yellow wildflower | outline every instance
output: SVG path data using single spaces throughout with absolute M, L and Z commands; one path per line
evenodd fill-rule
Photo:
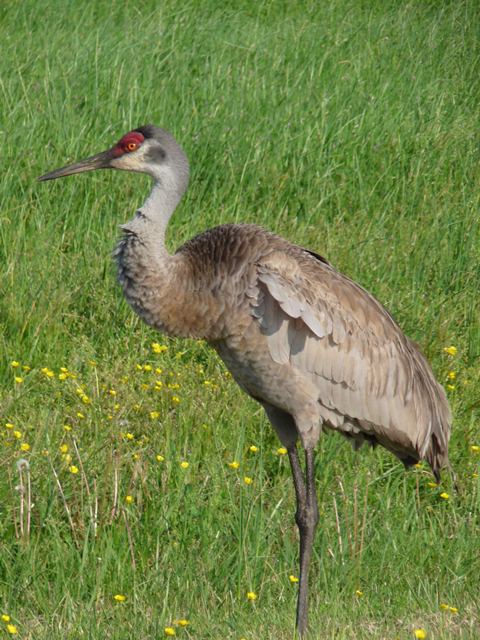
M 2 614 L 1 616 L 1 620 L 5 623 L 6 623 L 10 622 L 11 618 L 10 617 L 8 614 Z
M 133 434 L 129 432 L 128 432 L 124 434 L 125 438 L 128 440 L 134 440 L 134 434 Z
M 427 486 L 431 488 L 437 488 L 438 486 L 438 484 L 432 481 L 431 481 L 427 483 Z
M 133 496 L 129 495 L 126 495 L 125 498 L 125 502 L 128 504 L 133 504 L 134 500 Z
M 417 640 L 425 640 L 426 637 L 427 639 L 427 634 L 425 630 L 421 628 L 414 630 L 414 635 Z
M 143 370 L 147 372 L 149 372 L 153 370 L 153 369 L 152 365 L 148 364 L 146 364 L 143 366 Z
M 160 416 L 160 412 L 156 411 L 151 411 L 150 414 L 150 418 L 153 420 L 158 419 Z
M 179 404 L 181 400 L 180 399 L 178 396 L 172 396 L 171 401 L 175 404 Z
M 138 461 L 140 458 L 140 454 L 136 453 L 134 453 L 133 455 L 132 453 L 132 458 L 134 461 Z
M 68 444 L 64 443 L 59 448 L 60 452 L 63 454 L 67 453 L 69 449 L 69 448 Z
M 297 583 L 299 582 L 299 578 L 294 575 L 289 575 L 289 579 L 292 584 Z
M 180 463 L 180 467 L 183 469 L 187 469 L 189 466 L 189 462 L 185 461 L 183 461 Z
M 19 376 L 15 376 L 14 380 L 16 384 L 22 384 L 24 382 L 24 378 Z
M 164 352 L 168 350 L 168 348 L 166 345 L 162 345 L 156 342 L 155 342 L 151 344 L 151 349 L 152 347 L 153 352 L 158 354 Z
M 14 428 L 14 424 L 9 422 L 8 422 L 4 424 L 7 429 L 12 429 Z
M 185 627 L 189 625 L 189 621 L 186 619 L 179 619 L 175 621 L 175 624 L 182 627 Z
M 14 429 L 13 434 L 16 439 L 20 439 L 22 435 L 22 432 L 17 430 L 15 430 Z
M 244 483 L 248 485 L 249 485 L 253 483 L 253 479 L 251 477 L 247 476 L 245 476 L 244 479 Z
M 114 600 L 118 602 L 123 602 L 126 600 L 126 596 L 122 594 L 118 594 L 114 595 Z
M 280 455 L 286 455 L 288 452 L 286 448 L 285 447 L 281 447 L 277 449 L 277 454 Z
M 476 445 L 471 445 L 470 450 L 472 451 L 470 452 L 476 453 L 480 452 L 480 446 Z
M 249 601 L 255 601 L 257 598 L 258 597 L 256 593 L 252 591 L 248 591 L 250 592 L 247 592 L 246 596 Z
M 66 432 L 68 432 L 72 430 L 72 427 L 70 425 L 66 424 L 63 427 Z
M 165 627 L 164 630 L 165 635 L 170 636 L 175 636 L 176 634 L 175 629 L 172 627 Z
M 228 466 L 233 469 L 238 469 L 240 465 L 241 464 L 237 461 L 235 460 L 233 461 L 228 463 Z
M 446 386 L 449 391 L 454 391 L 455 389 L 455 385 L 449 384 L 446 385 Z
M 77 474 L 79 471 L 78 467 L 74 465 L 71 465 L 69 468 L 70 473 L 75 474 Z
M 72 460 L 72 456 L 68 453 L 62 456 L 64 459 L 66 463 L 66 464 L 70 464 Z
M 28 365 L 23 365 L 22 368 L 25 372 L 29 372 L 31 369 L 32 368 Z
M 156 461 L 158 462 L 162 462 L 164 461 L 164 457 L 162 455 L 158 454 L 156 456 Z
M 12 360 L 10 364 L 12 368 L 17 368 L 21 365 L 20 364 L 19 362 L 14 360 L 13 362 Z
M 447 375 L 447 379 L 452 381 L 456 379 L 456 372 L 454 371 L 449 371 Z
M 358 589 L 355 591 L 355 595 L 358 597 L 362 597 L 364 595 L 363 591 L 362 591 Z
M 114 397 L 117 395 L 117 392 L 113 389 L 109 389 L 108 393 L 110 393 L 108 394 Z
M 6 628 L 8 633 L 13 635 L 18 633 L 17 627 L 14 625 L 10 623 L 6 625 Z
M 68 377 L 69 376 L 65 373 L 63 372 L 58 375 L 58 379 L 64 381 L 62 380 L 66 380 Z
M 452 345 L 453 346 L 444 347 L 443 350 L 446 353 L 451 356 L 455 356 L 457 353 L 457 349 L 456 347 Z
M 259 451 L 259 448 L 257 446 L 253 445 L 252 445 L 249 447 L 249 451 L 253 453 L 255 453 Z
M 30 450 L 30 444 L 29 444 L 25 442 L 20 445 L 20 450 L 25 452 Z
M 448 500 L 450 496 L 449 495 L 447 492 L 442 492 L 440 495 L 441 498 L 445 500 Z
M 85 419 L 85 415 L 83 413 L 79 412 L 76 413 L 78 414 L 76 414 L 79 419 Z

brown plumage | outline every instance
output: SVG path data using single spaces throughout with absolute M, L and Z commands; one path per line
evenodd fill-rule
M 49 179 L 97 168 L 115 168 L 149 173 L 154 179 L 153 191 L 134 219 L 123 227 L 124 234 L 115 252 L 120 282 L 130 305 L 148 324 L 169 335 L 205 339 L 214 347 L 241 388 L 260 403 L 289 453 L 298 505 L 296 517 L 301 539 L 301 564 L 297 624 L 300 634 L 307 632 L 308 567 L 318 515 L 313 474 L 313 452 L 322 428 L 332 429 L 351 439 L 356 447 L 365 442 L 383 445 L 408 466 L 425 458 L 438 479 L 440 468 L 446 464 L 451 417 L 447 399 L 419 348 L 405 336 L 388 311 L 366 290 L 339 272 L 321 257 L 255 225 L 221 225 L 197 236 L 170 255 L 164 245 L 166 225 L 188 184 L 188 161 L 171 134 L 150 125 L 126 134 L 111 150 L 48 174 L 41 179 Z M 305 477 L 299 463 L 296 444 L 299 438 L 306 453 Z

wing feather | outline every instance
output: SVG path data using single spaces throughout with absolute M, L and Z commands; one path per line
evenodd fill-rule
M 259 296 L 252 314 L 259 319 L 262 332 L 266 335 L 271 358 L 279 364 L 289 363 L 310 380 L 318 391 L 318 401 L 322 407 L 322 416 L 331 425 L 351 434 L 361 430 L 376 437 L 380 443 L 398 453 L 412 452 L 427 458 L 435 470 L 446 455 L 450 426 L 450 413 L 443 389 L 436 382 L 428 364 L 418 349 L 402 332 L 391 316 L 373 296 L 331 267 L 298 249 L 297 253 L 272 252 L 257 265 Z M 436 451 L 432 441 L 432 431 L 436 435 Z

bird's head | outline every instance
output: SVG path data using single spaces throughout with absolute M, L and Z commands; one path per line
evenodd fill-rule
M 188 184 L 189 168 L 188 161 L 184 152 L 173 136 L 167 131 L 153 125 L 145 125 L 127 133 L 112 147 L 107 150 L 80 161 L 50 172 L 40 177 L 41 181 L 50 180 L 78 173 L 99 169 L 117 169 L 145 173 L 151 176 L 154 180 L 175 188 L 183 192 Z

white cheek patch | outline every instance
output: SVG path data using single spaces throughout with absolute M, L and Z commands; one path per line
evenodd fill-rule
M 143 157 L 146 154 L 140 149 L 136 152 L 126 153 L 120 157 L 116 158 L 111 161 L 111 166 L 115 168 L 120 169 L 131 171 L 144 171 L 145 163 Z

